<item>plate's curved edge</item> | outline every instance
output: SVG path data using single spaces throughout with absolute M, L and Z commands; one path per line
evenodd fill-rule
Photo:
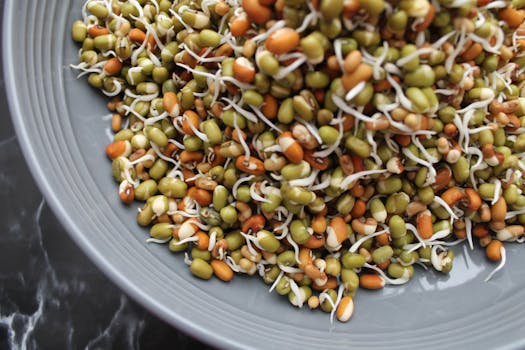
M 213 347 L 225 347 L 229 349 L 246 349 L 246 344 L 241 344 L 233 339 L 227 339 L 200 327 L 195 323 L 180 317 L 176 314 L 167 310 L 151 296 L 139 289 L 126 277 L 112 267 L 108 260 L 97 252 L 81 233 L 77 225 L 70 219 L 65 208 L 54 194 L 50 184 L 46 180 L 44 171 L 38 162 L 29 137 L 24 126 L 23 119 L 16 117 L 22 114 L 19 103 L 19 96 L 15 85 L 14 62 L 11 37 L 6 33 L 10 33 L 11 23 L 14 18 L 12 14 L 14 0 L 5 0 L 3 11 L 3 23 L 2 52 L 4 81 L 10 115 L 19 144 L 25 145 L 25 147 L 20 147 L 29 170 L 39 189 L 43 194 L 53 212 L 60 220 L 63 226 L 75 243 L 104 274 L 124 293 L 158 317 L 182 331 Z
M 21 115 L 22 111 L 19 102 L 19 93 L 16 89 L 14 69 L 16 61 L 14 59 L 13 40 L 8 34 L 15 16 L 11 15 L 14 11 L 14 0 L 6 0 L 4 5 L 3 40 L 2 46 L 4 62 L 3 66 L 8 103 L 16 133 L 21 144 L 27 146 L 21 148 L 32 175 L 56 216 L 59 217 L 66 230 L 76 243 L 104 274 L 117 284 L 126 294 L 161 318 L 180 329 L 213 346 L 221 346 L 229 348 L 246 348 L 246 344 L 241 344 L 232 339 L 226 339 L 203 329 L 193 322 L 182 318 L 166 309 L 154 299 L 136 287 L 132 282 L 113 267 L 105 257 L 96 252 L 81 233 L 79 228 L 69 217 L 65 208 L 54 194 L 49 183 L 44 176 L 45 171 L 39 164 L 35 155 L 35 150 L 27 133 L 23 119 L 16 117 Z M 500 349 L 511 350 L 525 347 L 525 337 L 506 344 L 501 344 Z

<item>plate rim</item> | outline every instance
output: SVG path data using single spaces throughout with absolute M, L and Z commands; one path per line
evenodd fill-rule
M 128 296 L 154 314 L 176 328 L 214 347 L 221 346 L 231 348 L 245 348 L 249 347 L 246 343 L 242 344 L 234 339 L 222 337 L 219 333 L 212 332 L 208 329 L 203 329 L 189 319 L 180 316 L 175 312 L 164 307 L 146 293 L 129 278 L 110 264 L 109 260 L 96 250 L 69 215 L 64 205 L 55 194 L 45 176 L 46 173 L 36 156 L 38 151 L 34 147 L 28 134 L 26 124 L 21 111 L 20 95 L 16 88 L 15 77 L 15 67 L 13 38 L 10 29 L 16 17 L 12 15 L 14 11 L 14 0 L 5 0 L 3 19 L 2 49 L 4 81 L 10 115 L 19 143 L 27 146 L 21 148 L 26 163 L 34 179 L 53 212 L 57 217 L 66 231 L 76 244 L 101 271 Z M 502 344 L 501 348 L 506 349 L 521 348 L 525 346 L 525 337 L 506 344 Z

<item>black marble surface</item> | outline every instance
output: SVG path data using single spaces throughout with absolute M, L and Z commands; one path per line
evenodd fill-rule
M 50 209 L 35 183 L 23 158 L 20 145 L 13 130 L 5 95 L 3 73 L 0 77 L 0 349 L 155 349 L 159 348 L 192 349 L 202 349 L 206 346 L 173 328 L 157 318 L 121 292 L 111 281 L 106 278 L 73 242 Z M 0 10 L 5 2 L 0 0 Z

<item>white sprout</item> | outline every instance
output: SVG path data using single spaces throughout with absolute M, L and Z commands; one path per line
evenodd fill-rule
M 240 143 L 243 148 L 244 152 L 244 157 L 246 158 L 250 158 L 251 154 L 250 148 L 244 139 L 243 134 L 241 130 L 238 125 L 237 121 L 237 117 L 235 114 L 233 120 L 234 127 L 237 132 Z
M 470 218 L 466 217 L 465 216 L 464 222 L 465 220 L 465 226 L 466 236 L 470 249 L 472 250 L 474 249 L 472 237 L 472 221 Z
M 336 140 L 334 144 L 323 150 L 314 152 L 312 157 L 321 158 L 327 157 L 331 154 L 337 149 L 338 149 L 341 141 L 343 137 L 343 120 L 341 117 L 342 113 L 340 110 L 339 114 L 338 123 L 338 130 L 339 132 Z
M 418 240 L 420 242 L 421 246 L 425 247 L 426 246 L 426 242 L 419 234 L 416 227 L 413 225 L 409 223 L 406 223 L 406 226 L 407 230 L 411 231 Z M 419 246 L 418 247 L 419 249 Z
M 353 108 L 346 104 L 342 98 L 334 94 L 331 96 L 332 100 L 336 106 L 340 108 L 343 111 L 353 116 L 357 119 L 361 120 L 365 122 L 371 122 L 375 121 L 372 118 L 365 115 Z
M 164 155 L 160 150 L 158 146 L 152 141 L 150 141 L 151 148 L 153 149 L 159 158 L 160 158 L 175 165 L 175 166 L 179 166 L 179 163 L 173 159 Z
M 440 205 L 450 214 L 451 218 L 455 219 L 459 219 L 458 218 L 454 213 L 452 209 L 442 198 L 438 196 L 434 196 L 434 202 Z
M 464 47 L 467 37 L 465 34 L 465 29 L 463 28 L 461 32 L 459 34 L 459 40 L 453 52 L 446 58 L 445 63 L 445 67 L 447 72 L 451 71 L 453 66 L 456 61 L 456 58 Z
M 430 181 L 433 182 L 437 173 L 435 169 L 432 164 L 422 159 L 417 157 L 407 148 L 403 148 L 402 153 L 408 158 L 428 168 Z
M 277 285 L 281 279 L 284 275 L 284 271 L 281 270 L 279 274 L 271 286 L 269 290 L 269 292 L 270 294 Z
M 326 176 L 326 178 L 321 182 L 315 185 L 310 186 L 309 189 L 311 191 L 315 191 L 322 190 L 330 186 L 331 177 L 330 176 Z
M 308 187 L 312 185 L 316 179 L 319 172 L 319 170 L 315 169 L 314 169 L 308 177 L 300 179 L 296 179 L 288 181 L 289 186 L 293 187 L 298 186 L 304 187 Z
M 302 55 L 301 58 L 296 59 L 293 63 L 285 67 L 280 69 L 277 74 L 276 74 L 272 77 L 276 80 L 280 80 L 284 78 L 290 73 L 301 66 L 307 59 L 305 55 Z
M 239 265 L 237 265 L 233 258 L 230 256 L 226 256 L 226 259 L 224 260 L 229 267 L 235 272 L 239 273 L 240 272 L 246 272 L 242 270 Z
M 192 261 L 189 256 L 187 252 L 185 252 L 184 255 L 184 263 L 187 265 L 191 265 Z
M 285 27 L 287 23 L 283 20 L 281 20 L 274 23 L 271 27 L 264 32 L 258 35 L 253 37 L 251 40 L 252 40 L 257 43 L 257 42 L 265 40 L 273 33 L 278 30 Z
M 295 295 L 295 302 L 292 302 L 292 304 L 299 307 L 300 309 L 303 305 L 304 301 L 304 296 L 303 294 L 293 279 L 290 279 L 289 281 L 291 290 Z
M 287 240 L 293 248 L 294 249 L 295 257 L 297 263 L 300 264 L 299 253 L 299 248 L 296 242 L 292 239 L 290 235 L 287 235 L 286 238 Z
M 257 201 L 267 203 L 271 203 L 271 201 L 261 196 L 257 193 L 255 188 L 256 184 L 255 182 L 251 184 L 250 189 L 250 194 L 251 198 Z
M 349 175 L 342 180 L 340 184 L 340 188 L 345 189 L 352 183 L 356 181 L 365 176 L 377 174 L 381 174 L 389 171 L 386 169 L 379 169 L 377 170 L 367 170 L 356 173 Z
M 362 92 L 366 86 L 366 81 L 363 81 L 359 83 L 354 87 L 350 90 L 349 90 L 345 96 L 345 98 L 347 101 L 351 101 L 351 100 Z
M 365 235 L 358 240 L 350 247 L 348 251 L 351 253 L 355 253 L 364 242 L 369 239 L 380 235 L 386 233 L 390 231 L 387 228 L 386 230 L 378 231 L 368 235 Z
M 433 52 L 435 50 L 432 48 L 428 48 L 424 47 L 426 48 L 421 48 L 411 53 L 404 57 L 397 60 L 396 63 L 397 66 L 400 67 L 404 66 L 412 60 L 421 55 L 429 54 Z
M 163 239 L 150 238 L 146 239 L 146 243 L 150 243 L 163 244 L 169 242 L 171 239 L 171 237 L 167 237 L 169 238 Z
M 250 112 L 245 110 L 238 105 L 232 100 L 229 99 L 225 97 L 223 97 L 222 100 L 223 100 L 233 107 L 233 109 L 242 115 L 247 119 L 252 122 L 257 123 L 257 118 L 254 114 Z
M 240 185 L 245 182 L 251 181 L 251 180 L 256 177 L 253 175 L 248 175 L 250 176 L 241 177 L 238 179 L 232 187 L 232 193 L 234 196 L 234 198 L 236 194 Z
M 294 274 L 297 273 L 303 273 L 303 270 L 302 270 L 298 268 L 292 267 L 278 263 L 279 264 L 277 264 L 280 269 L 286 273 Z
M 484 282 L 488 282 L 498 271 L 502 269 L 506 262 L 506 251 L 504 247 L 503 246 L 500 248 L 501 260 L 497 267 L 485 278 Z
M 406 284 L 410 279 L 408 269 L 405 269 L 402 276 L 400 278 L 392 279 L 387 276 L 379 267 L 366 263 L 365 262 L 364 267 L 371 269 L 377 272 L 387 285 L 388 284 L 395 285 L 399 285 Z
M 266 117 L 258 107 L 251 105 L 250 106 L 251 108 L 260 120 L 261 120 L 267 125 L 271 128 L 278 132 L 278 133 L 282 133 L 282 130 L 280 129 L 275 125 L 268 119 Z
M 493 205 L 499 200 L 501 192 L 501 181 L 498 179 L 497 179 L 493 182 L 495 182 L 494 196 L 492 201 L 491 204 Z

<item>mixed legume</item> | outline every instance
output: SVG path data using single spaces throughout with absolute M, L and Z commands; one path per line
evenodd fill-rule
M 447 274 L 452 268 L 455 253 L 448 247 L 466 241 L 472 249 L 476 238 L 490 260 L 500 263 L 487 280 L 506 263 L 504 243 L 525 241 L 525 201 L 523 175 L 525 166 L 525 0 L 371 0 L 127 0 L 87 0 L 82 9 L 82 19 L 73 23 L 72 38 L 81 45 L 80 62 L 76 67 L 91 85 L 111 98 L 108 107 L 112 112 L 111 127 L 115 138 L 106 148 L 121 201 L 127 204 L 136 200 L 146 202 L 136 215 L 138 224 L 151 227 L 148 242 L 167 243 L 170 251 L 183 254 L 192 274 L 205 280 L 214 276 L 228 282 L 238 273 L 259 276 L 279 294 L 286 295 L 293 306 L 319 308 L 344 322 L 351 318 L 354 307 L 353 298 L 358 288 L 375 289 L 409 282 L 418 264 Z

